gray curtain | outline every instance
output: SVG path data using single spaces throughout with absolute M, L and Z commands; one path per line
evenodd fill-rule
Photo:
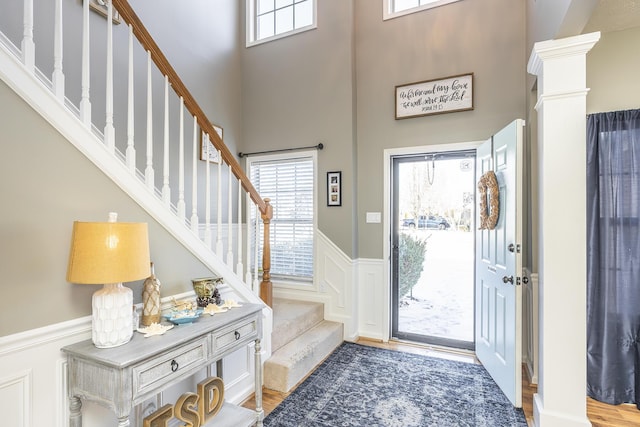
M 640 109 L 588 115 L 587 120 L 587 282 L 588 292 L 587 315 L 587 365 L 588 395 L 597 400 L 611 404 L 634 403 L 640 409 L 640 152 Z

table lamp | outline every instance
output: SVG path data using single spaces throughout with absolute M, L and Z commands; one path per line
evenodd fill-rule
M 147 223 L 129 223 L 117 222 L 117 213 L 109 213 L 109 222 L 74 222 L 71 247 L 66 280 L 71 283 L 84 284 L 103 284 L 103 287 L 94 293 L 92 299 L 92 339 L 95 346 L 99 348 L 115 347 L 126 343 L 131 339 L 133 332 L 132 316 L 133 296 L 131 289 L 123 286 L 121 282 L 127 282 L 144 279 L 150 275 L 150 259 Z

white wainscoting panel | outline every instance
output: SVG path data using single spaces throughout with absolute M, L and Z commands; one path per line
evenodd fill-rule
M 0 379 L 0 407 L 2 407 L 2 425 L 21 427 L 27 427 L 32 425 L 30 421 L 33 409 L 31 405 L 32 403 L 30 396 L 31 392 L 32 373 L 29 369 L 25 371 L 16 372 L 12 375 Z
M 385 341 L 389 340 L 389 313 L 390 299 L 388 287 L 388 281 L 385 277 L 385 268 L 384 261 L 379 259 L 359 259 L 358 264 L 359 326 L 359 335 L 363 337 Z
M 280 283 L 274 279 L 274 297 L 305 301 L 319 302 L 324 304 L 324 315 L 326 320 L 344 323 L 344 340 L 355 341 L 358 337 L 357 312 L 357 298 L 355 286 L 355 278 L 356 272 L 353 261 L 321 232 L 316 230 L 316 252 L 314 268 L 314 285 L 302 284 L 296 286 L 289 283 Z
M 314 267 L 315 274 L 313 286 L 301 284 L 297 286 L 274 281 L 274 297 L 324 303 L 325 319 L 344 323 L 344 339 L 348 341 L 356 341 L 359 337 L 363 337 L 387 341 L 389 337 L 389 296 L 384 261 L 380 259 L 360 259 L 353 261 L 321 232 L 316 230 L 316 259 Z
M 11 335 L 0 338 L 0 382 L 3 386 L 1 402 L 8 405 L 4 413 L 9 413 L 10 422 L 3 418 L 2 425 L 24 427 L 28 426 L 37 427 L 41 426 L 64 427 L 68 425 L 68 421 L 64 420 L 66 408 L 66 375 L 60 372 L 65 358 L 60 351 L 61 347 L 90 337 L 91 317 L 82 318 Z M 6 388 L 7 382 L 11 378 L 15 379 L 22 378 L 17 384 Z

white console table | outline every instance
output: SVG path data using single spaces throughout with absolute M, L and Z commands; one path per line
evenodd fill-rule
M 91 339 L 61 348 L 67 355 L 68 366 L 69 422 L 70 427 L 82 427 L 81 405 L 83 400 L 89 400 L 105 406 L 114 412 L 118 419 L 118 427 L 130 427 L 130 412 L 135 406 L 156 395 L 176 383 L 192 375 L 202 368 L 218 363 L 218 376 L 222 376 L 220 371 L 222 358 L 253 341 L 255 342 L 255 411 L 225 403 L 221 411 L 209 423 L 218 426 L 220 421 L 227 419 L 232 426 L 262 425 L 263 418 L 261 381 L 262 371 L 260 339 L 262 335 L 262 306 L 258 304 L 245 304 L 241 307 L 211 316 L 205 314 L 191 324 L 176 326 L 163 335 L 146 338 L 136 331 L 130 343 L 114 348 L 104 349 L 95 348 Z

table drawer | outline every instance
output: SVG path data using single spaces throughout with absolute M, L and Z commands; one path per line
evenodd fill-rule
M 194 341 L 183 346 L 173 351 L 162 354 L 146 362 L 133 367 L 133 391 L 134 397 L 161 386 L 162 384 L 175 381 L 180 378 L 190 375 L 194 370 L 206 365 L 208 357 L 207 342 L 206 337 Z
M 219 333 L 213 333 L 212 346 L 212 351 L 214 355 L 220 354 L 236 344 L 239 341 L 249 341 L 257 339 L 257 319 L 255 318 L 245 320 L 243 323 L 240 323 L 231 329 L 228 329 Z

